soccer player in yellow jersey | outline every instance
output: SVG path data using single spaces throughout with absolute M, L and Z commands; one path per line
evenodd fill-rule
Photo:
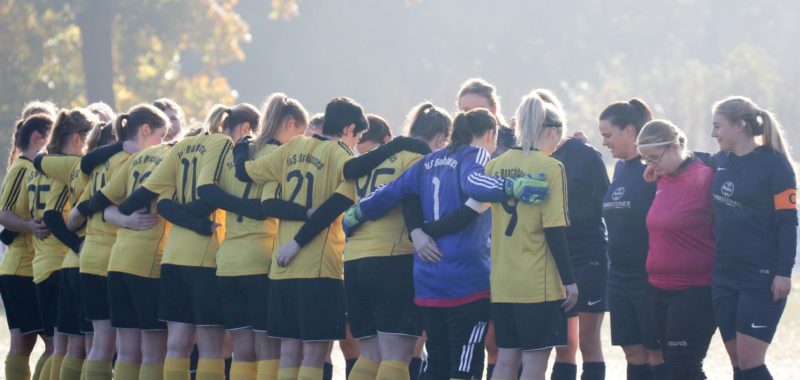
M 55 328 L 58 314 L 58 297 L 62 264 L 67 254 L 68 248 L 54 234 L 43 240 L 34 240 L 36 255 L 33 263 L 34 281 L 39 283 L 37 294 L 39 299 L 41 312 L 46 331 Z M 78 155 L 82 154 L 88 133 L 96 122 L 94 115 L 84 109 L 79 108 L 71 110 L 62 110 L 57 116 L 48 146 L 47 151 L 56 154 Z M 37 171 L 31 175 L 28 188 L 32 202 L 31 213 L 46 220 L 48 214 L 54 214 L 62 218 L 69 212 L 67 205 L 69 190 L 64 183 Z M 59 372 L 68 344 L 67 335 L 55 331 L 54 354 L 51 361 L 50 371 Z M 42 372 L 47 373 L 47 365 Z
M 409 365 L 417 340 L 422 331 L 419 311 L 414 302 L 413 273 L 413 245 L 409 239 L 400 206 L 379 220 L 365 223 L 352 231 L 344 251 L 348 320 L 353 335 L 361 347 L 361 353 L 350 375 L 354 380 L 381 378 L 396 379 L 409 378 Z M 408 118 L 410 138 L 400 137 L 385 145 L 391 138 L 391 132 L 385 122 L 370 115 L 368 129 L 356 147 L 363 155 L 348 162 L 344 169 L 345 177 L 357 176 L 354 183 L 357 198 L 361 199 L 371 193 L 378 187 L 394 180 L 423 155 L 443 146 L 450 133 L 452 121 L 447 113 L 426 102 L 414 107 Z M 366 174 L 362 175 L 364 162 L 373 160 L 373 155 L 378 157 L 378 162 L 371 162 Z
M 563 118 L 555 107 L 544 102 L 536 93 L 524 97 L 516 115 L 518 136 L 521 146 L 513 148 L 486 164 L 487 175 L 518 177 L 543 172 L 549 184 L 548 197 L 539 205 L 530 205 L 511 200 L 492 204 L 491 289 L 492 313 L 499 352 L 493 379 L 516 379 L 522 364 L 522 379 L 544 379 L 551 347 L 566 345 L 567 328 L 565 310 L 572 308 L 577 300 L 578 289 L 575 284 L 566 244 L 565 229 L 569 224 L 567 211 L 566 180 L 562 163 L 536 150 L 552 129 L 561 127 Z M 533 324 L 529 321 L 540 321 Z
M 286 220 L 307 220 L 308 207 L 276 198 L 278 182 L 269 182 L 264 186 L 239 180 L 235 176 L 233 157 L 229 154 L 226 158 L 218 184 L 207 184 L 197 188 L 200 198 L 214 207 L 227 210 L 225 238 L 217 253 L 217 282 L 222 303 L 225 326 L 232 338 L 234 360 L 231 369 L 231 376 L 238 379 L 273 379 L 277 377 L 280 341 L 269 337 L 267 329 L 269 281 L 267 276 L 278 226 L 278 218 Z M 254 158 L 265 156 L 293 138 L 302 134 L 307 124 L 307 113 L 299 102 L 281 93 L 271 95 L 264 104 L 262 116 L 259 121 L 259 137 L 250 145 L 250 156 Z M 232 137 L 239 137 L 248 131 L 244 123 Z
M 273 256 L 270 269 L 270 284 L 268 330 L 270 336 L 281 339 L 281 359 L 278 378 L 322 379 L 323 365 L 331 341 L 344 338 L 345 322 L 342 251 L 344 247 L 344 235 L 340 223 L 341 213 L 352 204 L 355 195 L 353 186 L 345 181 L 342 174 L 342 167 L 352 156 L 351 147 L 355 146 L 361 134 L 367 127 L 367 121 L 360 106 L 349 98 L 336 98 L 327 104 L 322 131 L 324 136 L 296 137 L 273 152 L 256 160 L 247 162 L 247 146 L 239 143 L 233 152 L 238 178 L 260 184 L 276 181 L 281 185 L 281 199 L 316 209 L 308 222 L 280 221 L 276 245 L 280 247 Z
M 82 159 L 81 166 L 82 172 L 89 175 L 89 182 L 80 198 L 81 201 L 70 214 L 68 225 L 75 226 L 77 221 L 87 218 L 86 238 L 81 249 L 80 262 L 80 278 L 81 288 L 85 291 L 81 298 L 87 319 L 92 321 L 94 333 L 92 345 L 85 364 L 86 375 L 90 377 L 109 378 L 112 374 L 112 361 L 116 347 L 116 332 L 111 323 L 111 309 L 109 296 L 108 265 L 118 228 L 103 217 L 103 206 L 98 204 L 97 199 L 103 197 L 97 195 L 100 191 L 127 163 L 131 155 L 141 148 L 135 143 L 141 129 L 146 129 L 149 133 L 153 130 L 162 130 L 157 135 L 159 139 L 163 136 L 163 132 L 167 119 L 159 109 L 147 104 L 140 104 L 133 107 L 126 113 L 118 115 L 113 124 L 113 130 L 118 142 L 114 145 L 93 151 Z M 118 150 L 106 160 L 101 161 L 96 165 L 96 152 L 105 150 L 105 148 Z
M 88 207 L 94 212 L 104 212 L 104 218 L 119 227 L 110 255 L 108 267 L 108 279 L 111 325 L 117 331 L 118 347 L 115 372 L 119 377 L 130 378 L 160 376 L 163 371 L 163 358 L 166 348 L 166 325 L 158 319 L 158 282 L 161 253 L 165 244 L 169 225 L 156 215 L 147 211 L 156 209 L 154 204 L 127 217 L 120 214 L 112 204 L 119 204 L 143 183 L 171 147 L 160 144 L 169 131 L 174 136 L 178 131 L 168 120 L 165 114 L 155 107 L 147 105 L 132 109 L 122 132 L 117 135 L 129 151 L 136 151 L 115 173 L 101 190 L 94 194 Z
M 159 295 L 159 318 L 167 323 L 167 352 L 163 373 L 165 379 L 183 379 L 189 374 L 189 358 L 196 333 L 199 356 L 197 375 L 200 379 L 224 379 L 224 367 L 222 347 L 224 335 L 222 311 L 216 283 L 216 253 L 224 235 L 225 214 L 221 211 L 211 212 L 212 208 L 200 199 L 197 190 L 200 186 L 218 183 L 224 164 L 224 158 L 232 146 L 231 136 L 239 129 L 247 130 L 258 121 L 258 111 L 250 104 L 241 104 L 235 107 L 215 106 L 208 118 L 208 132 L 187 138 L 177 143 L 163 159 L 141 187 L 132 193 L 119 207 L 120 213 L 129 214 L 147 205 L 158 195 L 157 209 L 159 214 L 173 224 L 162 256 Z
M 47 233 L 46 227 L 40 219 L 35 219 L 30 216 L 28 193 L 25 187 L 25 180 L 29 172 L 34 171 L 31 159 L 45 146 L 53 124 L 53 119 L 45 115 L 38 115 L 18 121 L 12 139 L 12 145 L 9 155 L 9 166 L 0 191 L 0 223 L 4 228 L 0 236 L 8 248 L 0 264 L 0 288 L 10 334 L 10 344 L 8 355 L 5 360 L 5 379 L 20 380 L 30 378 L 29 357 L 36 342 L 36 333 L 42 331 L 42 325 L 36 300 L 36 291 L 33 281 L 32 261 L 34 256 L 32 240 L 44 237 Z

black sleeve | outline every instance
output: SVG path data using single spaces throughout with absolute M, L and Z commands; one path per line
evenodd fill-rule
M 544 228 L 544 230 L 546 241 L 555 261 L 558 270 L 564 285 L 574 284 L 575 282 L 571 260 L 568 252 L 566 234 L 566 227 L 552 227 L 550 228 Z
M 462 230 L 474 221 L 480 214 L 465 204 L 462 204 L 456 211 L 445 216 L 436 221 L 430 223 L 426 223 L 423 227 L 423 231 L 428 235 L 434 238 L 436 238 Z
M 113 204 L 101 191 L 98 191 L 88 200 L 80 203 L 77 207 L 80 214 L 84 217 L 88 217 L 93 214 L 98 212 L 102 212 L 107 207 Z
M 137 210 L 148 207 L 151 202 L 158 196 L 158 194 L 149 190 L 144 187 L 140 187 L 129 195 L 119 206 L 119 212 L 125 215 L 130 215 Z
M 402 202 L 402 210 L 405 223 L 407 230 L 410 232 L 418 228 L 422 228 L 424 224 L 424 217 L 422 211 L 421 200 L 418 195 L 407 195 Z
M 115 154 L 123 150 L 123 142 L 118 142 L 118 143 L 107 145 L 94 149 L 86 154 L 81 160 L 80 167 L 82 172 L 87 175 L 90 175 L 95 167 L 105 162 Z
M 277 199 L 269 199 L 262 202 L 261 206 L 262 212 L 266 217 L 271 217 L 283 220 L 304 221 L 308 220 L 307 214 L 308 208 L 295 203 Z
M 328 199 L 316 210 L 312 216 L 301 228 L 293 239 L 302 247 L 309 243 L 324 230 L 330 226 L 330 224 L 353 204 L 352 200 L 341 194 L 335 193 Z
M 33 163 L 34 168 L 40 173 L 43 173 L 42 166 L 41 168 L 41 163 L 46 154 L 42 153 L 41 154 L 37 154 L 34 158 Z
M 208 219 L 196 216 L 184 209 L 174 201 L 165 199 L 158 202 L 157 207 L 158 213 L 166 220 L 174 224 L 191 230 L 203 236 L 211 236 L 213 232 L 211 227 L 213 222 Z
M 249 158 L 249 143 L 244 140 L 239 140 L 235 145 L 233 149 L 233 159 L 235 170 L 235 174 L 236 178 L 243 182 L 251 183 L 253 181 L 247 173 L 245 165 Z
M 797 234 L 798 216 L 797 210 L 777 210 L 778 244 L 778 260 L 776 268 L 776 274 L 780 276 L 791 277 L 797 249 Z
M 10 246 L 18 235 L 20 234 L 17 232 L 12 231 L 7 228 L 4 228 L 0 234 L 0 242 L 1 242 L 7 246 Z
M 405 150 L 427 155 L 431 151 L 427 144 L 415 138 L 405 137 L 398 137 L 390 142 L 380 147 L 358 157 L 348 160 L 343 167 L 343 174 L 346 180 L 352 180 L 366 175 L 391 156 Z
M 238 214 L 251 219 L 259 220 L 263 220 L 267 218 L 261 207 L 261 203 L 259 199 L 243 199 L 232 195 L 224 191 L 218 186 L 214 184 L 209 184 L 198 187 L 197 191 L 198 195 L 201 199 L 212 207 L 222 209 L 226 211 Z
M 51 233 L 62 243 L 76 253 L 80 253 L 80 246 L 84 239 L 68 229 L 61 214 L 57 211 L 53 210 L 47 210 L 43 216 L 43 220 Z

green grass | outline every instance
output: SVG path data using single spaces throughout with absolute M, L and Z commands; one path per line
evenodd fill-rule
M 797 356 L 800 352 L 800 294 L 796 287 L 791 295 L 776 336 L 767 357 L 767 362 L 773 375 L 777 379 L 783 379 L 800 378 L 800 361 Z M 713 339 L 705 364 L 706 372 L 710 379 L 731 379 L 731 371 L 729 362 L 720 338 L 718 334 Z M 625 361 L 621 349 L 610 345 L 610 333 L 608 327 L 608 317 L 606 317 L 602 334 L 607 365 L 607 379 L 625 379 Z M 344 361 L 339 350 L 334 348 L 333 359 L 335 368 L 334 379 L 339 380 L 344 380 Z M 4 311 L 0 318 L 2 325 L 0 329 L 0 352 L 3 356 L 8 350 L 9 338 L 5 323 L 5 316 Z M 44 347 L 39 341 L 31 358 L 32 366 Z M 4 372 L 4 360 L 0 360 L 0 378 Z

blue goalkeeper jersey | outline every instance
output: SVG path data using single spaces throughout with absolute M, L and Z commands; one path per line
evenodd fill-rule
M 377 190 L 371 195 L 360 202 L 363 218 L 367 220 L 377 219 L 389 211 L 407 195 L 416 194 L 421 200 L 425 222 L 429 223 L 454 212 L 470 198 L 483 202 L 495 202 L 507 199 L 502 179 L 485 175 L 484 168 L 491 155 L 481 147 L 465 146 L 452 151 L 445 149 L 427 155 L 418 161 L 396 180 Z M 462 231 L 437 238 L 436 242 L 443 256 L 440 263 L 430 263 L 423 261 L 415 254 L 414 277 L 416 301 L 420 306 L 449 307 L 468 303 L 477 299 L 489 297 L 490 241 L 491 215 L 485 212 Z

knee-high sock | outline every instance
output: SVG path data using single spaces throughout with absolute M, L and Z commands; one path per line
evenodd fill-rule
M 408 363 L 401 361 L 391 361 L 385 360 L 380 362 L 376 377 L 377 380 L 410 380 L 409 368 Z
M 9 380 L 30 380 L 31 374 L 29 364 L 29 356 L 25 355 L 7 355 L 5 362 L 5 378 Z
M 63 380 L 80 380 L 82 375 L 83 366 L 84 360 L 70 357 L 65 357 L 61 364 L 60 379 Z
M 188 380 L 190 377 L 190 367 L 189 358 L 173 358 L 167 357 L 164 364 L 163 379 L 166 380 Z
M 278 376 L 279 360 L 274 359 L 272 360 L 261 360 L 257 362 L 257 380 L 277 380 Z

